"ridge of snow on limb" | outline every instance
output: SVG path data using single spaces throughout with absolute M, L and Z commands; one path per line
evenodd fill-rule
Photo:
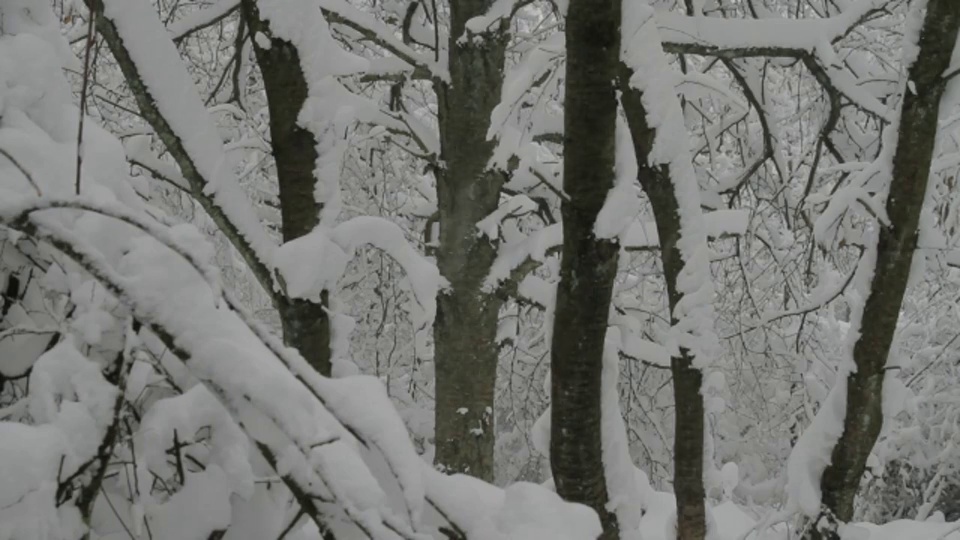
M 145 0 L 103 0 L 105 16 L 113 22 L 138 70 L 151 98 L 185 148 L 205 183 L 203 190 L 238 230 L 261 262 L 268 266 L 277 246 L 257 219 L 257 214 L 239 185 L 232 170 L 233 164 L 226 154 L 222 140 L 169 36 L 154 11 Z
M 687 132 L 676 93 L 675 76 L 664 54 L 653 10 L 645 1 L 625 1 L 623 5 L 623 37 L 621 59 L 632 72 L 629 83 L 631 87 L 641 92 L 649 126 L 656 130 L 655 140 L 647 160 L 652 167 L 666 167 L 673 186 L 680 219 L 680 236 L 677 245 L 685 264 L 677 279 L 677 289 L 683 296 L 676 306 L 673 316 L 678 321 L 673 331 L 673 342 L 667 345 L 673 354 L 678 346 L 688 349 L 694 357 L 696 366 L 702 368 L 707 366 L 718 345 L 713 329 L 714 314 L 712 304 L 714 291 L 711 277 L 705 227 L 700 204 L 699 186 L 692 165 Z

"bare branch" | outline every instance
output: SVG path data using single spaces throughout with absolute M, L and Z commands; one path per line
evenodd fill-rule
M 43 196 L 40 188 L 29 171 L 16 159 L 7 151 L 4 149 L 0 148 L 0 155 L 2 155 L 10 161 L 23 175 L 34 189 L 38 196 Z
M 193 13 L 169 25 L 168 30 L 174 43 L 178 44 L 195 33 L 212 26 L 227 18 L 239 8 L 239 0 L 220 0 L 212 6 Z

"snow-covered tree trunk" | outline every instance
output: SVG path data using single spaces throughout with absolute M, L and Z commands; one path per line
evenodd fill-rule
M 450 282 L 450 289 L 440 295 L 434 328 L 436 377 L 435 426 L 436 465 L 445 471 L 466 473 L 491 482 L 494 474 L 494 421 L 493 412 L 498 352 L 496 337 L 501 299 L 483 290 L 484 282 L 497 255 L 497 246 L 478 232 L 477 224 L 498 208 L 504 175 L 488 166 L 497 142 L 487 138 L 491 113 L 500 100 L 507 41 L 506 21 L 495 24 L 493 28 L 478 34 L 467 29 L 466 21 L 487 13 L 493 3 L 489 0 L 452 0 L 450 4 L 450 36 L 448 46 L 449 81 L 435 80 L 434 87 L 438 98 L 441 153 L 441 167 L 436 171 L 440 235 L 437 261 L 440 271 Z
M 673 381 L 675 407 L 674 462 L 673 483 L 677 501 L 677 540 L 698 540 L 705 538 L 706 528 L 703 475 L 704 469 L 704 402 L 700 392 L 703 379 L 701 371 L 692 365 L 694 358 L 689 349 L 680 347 L 679 354 L 671 357 L 670 365 Z M 677 285 L 684 263 L 678 243 L 681 237 L 680 216 L 668 170 L 641 163 L 639 178 L 645 192 L 651 201 L 661 245 L 661 258 L 668 295 L 669 309 L 673 313 L 683 296 Z M 648 126 L 645 119 L 646 111 L 641 103 L 639 92 L 632 90 L 624 93 L 622 98 L 633 136 L 637 156 L 649 155 L 656 131 Z M 678 321 L 674 316 L 671 321 L 675 325 Z
M 866 283 L 866 295 L 858 324 L 859 334 L 853 346 L 853 368 L 846 378 L 846 406 L 842 433 L 833 448 L 829 467 L 824 470 L 821 482 L 822 496 L 822 517 L 807 532 L 809 538 L 837 538 L 836 521 L 847 522 L 853 518 L 854 502 L 867 460 L 880 432 L 883 422 L 883 389 L 887 363 L 918 242 L 918 226 L 926 195 L 937 135 L 940 106 L 947 82 L 944 77 L 950 67 L 960 25 L 960 4 L 950 0 L 929 0 L 915 57 L 906 59 L 909 65 L 907 89 L 905 90 L 893 157 L 886 211 L 889 222 L 881 225 L 875 245 L 866 247 L 867 257 L 873 252 L 876 259 L 864 274 L 873 278 Z
M 687 131 L 675 89 L 673 73 L 664 53 L 652 9 L 644 2 L 634 2 L 624 9 L 624 51 L 620 71 L 621 98 L 638 162 L 638 179 L 651 204 L 659 239 L 662 265 L 672 328 L 670 365 L 674 392 L 674 474 L 673 485 L 677 503 L 676 536 L 677 540 L 702 540 L 707 534 L 704 480 L 704 398 L 701 392 L 704 368 L 714 343 L 712 306 L 713 294 L 698 183 L 693 169 Z
M 318 225 L 322 206 L 316 200 L 315 191 L 318 180 L 315 174 L 318 156 L 314 135 L 298 121 L 309 92 L 297 47 L 288 41 L 272 36 L 268 23 L 261 18 L 255 0 L 243 0 L 241 4 L 244 20 L 251 36 L 259 36 L 252 41 L 263 80 L 269 111 L 271 142 L 277 175 L 283 241 L 288 242 L 308 234 Z M 324 291 L 319 302 L 280 295 L 275 303 L 280 317 L 286 344 L 296 348 L 320 374 L 329 376 L 331 371 L 330 326 L 326 308 L 328 292 Z
M 618 107 L 615 84 L 620 46 L 619 32 L 621 13 L 620 0 L 572 0 L 569 6 L 566 35 L 567 66 L 564 109 L 564 191 L 569 197 L 562 202 L 563 242 L 560 281 L 558 285 L 551 354 L 551 417 L 550 460 L 557 491 L 564 499 L 589 505 L 600 515 L 605 540 L 619 537 L 617 518 L 608 507 L 609 495 L 604 469 L 602 441 L 601 387 L 604 347 L 613 287 L 617 272 L 619 245 L 615 240 L 599 238 L 594 229 L 615 179 L 616 122 Z

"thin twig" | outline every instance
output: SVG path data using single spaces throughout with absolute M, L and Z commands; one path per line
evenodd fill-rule
M 127 534 L 132 540 L 136 540 L 137 536 L 134 535 L 129 528 L 120 515 L 115 506 L 110 499 L 106 491 L 101 486 L 100 490 L 104 498 L 118 522 L 119 522 L 124 530 Z
M 94 27 L 95 14 L 92 5 L 89 10 L 89 14 L 87 39 L 85 49 L 84 65 L 80 101 L 80 112 L 78 126 L 76 161 L 76 168 L 75 191 L 78 196 L 81 191 L 82 148 L 83 142 L 84 120 L 86 114 L 86 106 L 89 81 L 91 53 L 95 36 Z
M 302 508 L 298 510 L 296 515 L 280 534 L 277 538 L 277 540 L 283 540 L 294 528 L 302 516 L 303 518 L 306 514 Z
M 1 148 L 0 149 L 0 154 L 7 158 L 25 177 L 34 189 L 39 197 L 43 195 L 38 185 L 29 171 L 25 168 L 7 151 Z

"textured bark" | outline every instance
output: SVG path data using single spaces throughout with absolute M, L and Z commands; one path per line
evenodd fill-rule
M 271 35 L 268 24 L 260 18 L 255 0 L 243 0 L 241 6 L 243 15 L 252 36 L 261 33 L 270 37 L 270 48 L 262 48 L 257 40 L 252 40 L 258 64 L 263 78 L 270 116 L 271 143 L 277 172 L 283 241 L 287 242 L 311 232 L 318 225 L 321 206 L 315 201 L 314 188 L 318 180 L 315 176 L 316 161 L 318 157 L 314 135 L 299 125 L 297 120 L 308 94 L 307 84 L 301 67 L 299 53 L 294 45 Z M 330 331 L 328 315 L 325 310 L 326 296 L 324 292 L 319 303 L 281 296 L 276 301 L 286 344 L 297 349 L 319 373 L 329 376 L 331 371 Z
M 500 101 L 507 38 L 505 26 L 461 40 L 467 19 L 487 13 L 492 2 L 488 0 L 455 0 L 450 3 L 449 83 L 435 79 L 434 86 L 438 96 L 442 169 L 436 171 L 440 230 L 437 260 L 440 271 L 450 282 L 451 290 L 438 297 L 438 311 L 434 327 L 436 374 L 435 427 L 436 465 L 442 470 L 469 474 L 488 481 L 493 481 L 494 430 L 493 411 L 498 353 L 496 337 L 500 299 L 481 290 L 498 248 L 487 238 L 478 236 L 477 223 L 497 208 L 504 174 L 486 168 L 496 144 L 486 137 L 492 110 Z
M 616 116 L 618 107 L 614 84 L 617 74 L 621 12 L 619 0 L 570 0 L 567 22 L 567 63 L 564 111 L 564 191 L 570 196 L 562 205 L 564 239 L 560 282 L 558 286 L 551 357 L 551 466 L 558 494 L 567 500 L 588 505 L 600 515 L 605 540 L 619 537 L 616 516 L 606 508 L 609 499 L 602 456 L 601 415 L 603 352 L 619 249 L 617 242 L 597 238 L 594 233 L 596 219 L 614 182 Z
M 674 439 L 674 489 L 677 502 L 677 540 L 702 540 L 706 533 L 703 474 L 704 452 L 704 405 L 701 393 L 702 373 L 692 365 L 693 359 L 688 350 L 681 348 L 680 355 L 671 358 L 671 370 L 675 400 Z M 629 86 L 630 70 L 622 65 L 620 81 L 622 100 L 639 165 L 638 178 L 651 203 L 660 241 L 661 257 L 672 325 L 678 322 L 673 315 L 682 295 L 678 290 L 677 283 L 684 264 L 678 245 L 680 237 L 680 214 L 670 170 L 665 166 L 651 167 L 646 158 L 652 150 L 657 131 L 647 124 L 647 113 L 642 102 L 642 94 Z
M 875 274 L 863 309 L 870 319 L 860 327 L 860 336 L 854 346 L 853 359 L 857 369 L 847 377 L 847 404 L 843 433 L 832 452 L 831 464 L 822 475 L 822 519 L 807 531 L 808 538 L 838 538 L 834 525 L 852 520 L 855 499 L 867 460 L 882 427 L 882 395 L 885 369 L 917 245 L 919 220 L 927 187 L 937 134 L 940 104 L 946 85 L 943 75 L 948 69 L 960 26 L 960 4 L 953 0 L 930 0 L 921 33 L 919 57 L 909 70 L 909 79 L 915 86 L 915 91 L 907 90 L 902 107 L 898 146 L 894 153 L 892 178 L 886 208 L 891 224 L 880 229 Z

